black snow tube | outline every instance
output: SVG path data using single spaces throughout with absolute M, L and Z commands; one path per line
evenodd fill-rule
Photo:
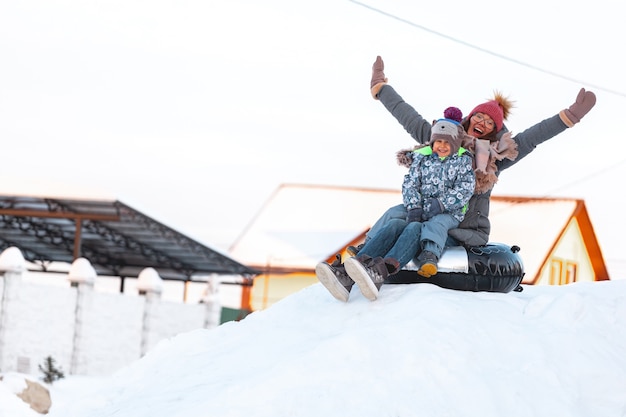
M 429 278 L 425 278 L 417 274 L 415 270 L 405 268 L 386 279 L 385 284 L 401 284 L 428 283 L 437 285 L 443 288 L 466 291 L 480 292 L 479 291 L 507 293 L 511 291 L 522 291 L 521 282 L 524 276 L 524 270 L 522 260 L 518 253 L 520 249 L 518 246 L 511 246 L 495 243 L 489 243 L 483 246 L 464 249 L 467 255 L 467 260 L 462 273 L 455 269 L 450 270 L 439 267 L 439 272 Z M 444 251 L 440 264 L 440 266 L 446 255 Z

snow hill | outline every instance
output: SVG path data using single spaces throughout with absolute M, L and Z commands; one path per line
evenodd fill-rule
M 338 302 L 318 283 L 240 321 L 227 323 L 213 330 L 195 330 L 161 342 L 141 360 L 88 388 L 90 392 L 73 396 L 73 400 L 52 407 L 50 417 L 188 417 L 373 416 L 479 416 L 483 417 L 546 416 L 626 416 L 626 280 L 574 284 L 559 287 L 526 286 L 522 293 L 472 293 L 444 289 L 428 284 L 383 286 L 379 300 L 370 303 L 354 287 L 349 303 Z M 63 390 L 64 379 L 56 389 Z

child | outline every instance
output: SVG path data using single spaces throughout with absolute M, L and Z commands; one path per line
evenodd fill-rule
M 316 276 L 334 297 L 344 302 L 348 300 L 350 290 L 355 281 L 366 298 L 375 300 L 382 285 L 388 276 L 396 273 L 417 255 L 418 274 L 428 278 L 437 272 L 437 262 L 442 253 L 449 229 L 457 227 L 463 219 L 467 204 L 474 191 L 475 181 L 471 155 L 460 146 L 467 135 L 461 125 L 462 113 L 458 108 L 450 107 L 444 113 L 444 117 L 433 125 L 430 143 L 398 156 L 404 162 L 410 162 L 409 174 L 405 175 L 402 190 L 403 202 L 408 214 L 405 219 L 392 219 L 381 228 L 380 232 L 367 241 L 355 256 L 348 258 L 342 266 L 339 257 L 331 264 L 323 262 L 316 265 Z

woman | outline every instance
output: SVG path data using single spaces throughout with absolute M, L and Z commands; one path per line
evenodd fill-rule
M 497 92 L 494 99 L 478 105 L 468 115 L 462 123 L 467 133 L 475 138 L 472 144 L 462 145 L 475 154 L 476 190 L 471 199 L 464 219 L 458 227 L 449 231 L 449 236 L 454 239 L 450 244 L 460 244 L 467 247 L 484 245 L 488 242 L 490 230 L 489 213 L 491 191 L 501 171 L 510 167 L 532 152 L 538 145 L 555 136 L 578 123 L 589 112 L 596 102 L 595 94 L 582 88 L 579 92 L 575 102 L 569 107 L 512 137 L 503 124 L 509 114 L 512 103 Z M 371 92 L 374 99 L 379 100 L 417 142 L 426 143 L 430 138 L 431 124 L 427 121 L 412 107 L 403 100 L 387 82 L 384 72 L 384 63 L 379 55 L 372 67 Z M 392 208 L 381 217 L 368 233 L 368 237 L 372 237 L 389 218 L 402 218 L 406 216 L 404 206 L 400 205 Z

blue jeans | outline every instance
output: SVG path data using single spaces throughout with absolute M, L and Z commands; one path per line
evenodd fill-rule
M 450 229 L 458 227 L 460 222 L 451 214 L 438 214 L 427 221 L 423 223 L 421 235 L 421 249 L 432 252 L 439 258 L 440 258 L 449 238 L 447 233 Z
M 393 258 L 397 260 L 401 267 L 405 266 L 416 254 L 420 244 L 420 236 L 423 224 L 419 222 L 408 223 L 405 219 L 392 218 L 386 222 L 374 236 L 367 240 L 364 246 L 358 253 L 358 255 L 367 255 L 373 257 Z
M 380 217 L 366 234 L 365 243 L 366 243 L 382 229 L 390 220 L 395 219 L 400 219 L 405 220 L 407 215 L 407 211 L 403 204 L 399 204 L 401 205 L 394 206 L 390 208 Z M 447 230 L 458 227 L 458 222 L 457 224 L 447 229 L 446 232 L 447 241 L 443 245 L 442 247 L 449 246 L 455 246 L 460 245 L 454 238 L 447 236 Z M 437 254 L 436 252 L 433 253 Z
M 394 206 L 390 208 L 380 217 L 366 234 L 366 242 L 377 233 L 381 230 L 380 229 L 392 219 L 400 219 L 405 220 L 407 216 L 407 211 L 404 205 L 400 204 L 401 205 Z

